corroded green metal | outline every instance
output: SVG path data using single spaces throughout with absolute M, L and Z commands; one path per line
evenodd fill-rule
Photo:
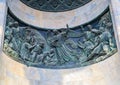
M 77 8 L 86 4 L 92 0 L 19 0 L 22 2 L 29 6 L 29 7 L 40 10 L 41 11 L 58 12 L 59 12 L 71 10 Z
M 33 66 L 47 68 L 64 68 L 79 67 L 88 65 L 99 62 L 111 56 L 115 53 L 117 52 L 116 42 L 115 40 L 112 22 L 111 19 L 110 12 L 108 11 L 100 17 L 86 25 L 73 28 L 71 29 L 67 24 L 66 28 L 57 29 L 49 30 L 42 30 L 40 29 L 38 30 L 34 28 L 19 22 L 10 15 L 8 14 L 6 27 L 5 30 L 4 46 L 3 51 L 8 55 L 15 60 L 24 64 L 28 66 Z

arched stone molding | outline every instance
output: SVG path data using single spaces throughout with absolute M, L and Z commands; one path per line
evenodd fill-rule
M 70 27 L 74 27 L 89 22 L 94 19 L 98 16 L 108 7 L 109 1 L 107 0 L 93 0 L 89 3 L 81 7 L 70 11 L 62 12 L 45 12 L 36 10 L 29 7 L 24 4 L 18 0 L 8 0 L 8 5 L 12 13 L 18 18 L 22 21 L 26 23 L 34 26 L 39 28 L 40 26 L 40 28 L 49 29 L 53 29 L 66 28 L 66 24 L 70 25 L 68 26 Z

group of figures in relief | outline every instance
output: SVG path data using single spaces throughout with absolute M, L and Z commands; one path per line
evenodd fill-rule
M 88 65 L 94 63 L 98 62 L 114 54 L 117 50 L 116 43 L 114 35 L 113 27 L 111 19 L 109 12 L 103 15 L 96 25 L 89 24 L 84 26 L 80 26 L 76 28 L 78 29 L 71 29 L 67 24 L 66 28 L 57 29 L 49 30 L 42 32 L 41 30 L 37 30 L 32 28 L 29 26 L 21 26 L 17 21 L 13 20 L 13 22 L 9 21 L 7 24 L 5 31 L 4 50 L 4 52 L 16 60 L 25 64 L 29 66 L 48 67 L 67 67 L 72 67 Z

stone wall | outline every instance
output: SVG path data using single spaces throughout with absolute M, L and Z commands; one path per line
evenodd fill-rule
M 55 12 L 48 13 L 50 12 L 44 12 L 33 9 L 28 7 L 22 3 L 18 0 L 8 0 L 8 4 L 10 8 L 10 9 L 18 18 L 26 23 L 30 24 L 37 27 L 47 28 L 51 29 L 55 28 L 57 29 L 61 28 L 65 28 L 67 23 L 70 27 L 74 27 L 79 25 L 82 24 L 86 23 L 92 20 L 102 13 L 104 9 L 105 10 L 108 6 L 108 0 L 94 0 L 87 4 L 77 9 L 71 11 L 63 12 L 58 13 L 60 12 L 54 13 Z
M 116 53 L 116 54 L 105 60 L 96 64 L 91 65 L 86 67 L 69 69 L 61 69 L 61 70 L 36 68 L 32 67 L 28 67 L 13 60 L 7 56 L 2 52 L 2 48 L 4 32 L 5 19 L 6 15 L 6 8 L 7 8 L 5 0 L 1 0 L 0 3 L 0 49 L 1 47 L 0 52 L 0 85 L 119 85 L 120 83 L 120 78 L 119 74 L 120 70 L 120 62 L 119 52 Z M 119 34 L 119 20 L 120 10 L 118 9 L 120 4 L 119 5 L 119 0 L 111 0 L 111 2 L 112 2 L 110 6 L 113 17 L 114 28 L 118 46 L 118 50 L 120 48 L 119 45 L 120 44 L 119 39 L 120 39 Z M 11 1 L 13 0 L 8 0 Z M 94 1 L 96 0 L 92 0 Z

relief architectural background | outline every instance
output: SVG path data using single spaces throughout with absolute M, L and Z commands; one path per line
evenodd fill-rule
M 9 14 L 8 13 L 6 25 L 3 51 L 8 55 L 15 60 L 28 66 L 32 66 L 46 68 L 66 68 L 79 67 L 88 65 L 99 62 L 111 56 L 118 51 L 117 50 L 114 34 L 112 22 L 109 10 L 107 10 L 103 15 L 98 17 L 98 18 L 91 22 L 84 25 L 72 28 L 71 28 L 67 25 L 66 24 L 66 28 L 64 28 L 49 30 L 37 29 L 33 27 L 24 24 L 20 22 Z

